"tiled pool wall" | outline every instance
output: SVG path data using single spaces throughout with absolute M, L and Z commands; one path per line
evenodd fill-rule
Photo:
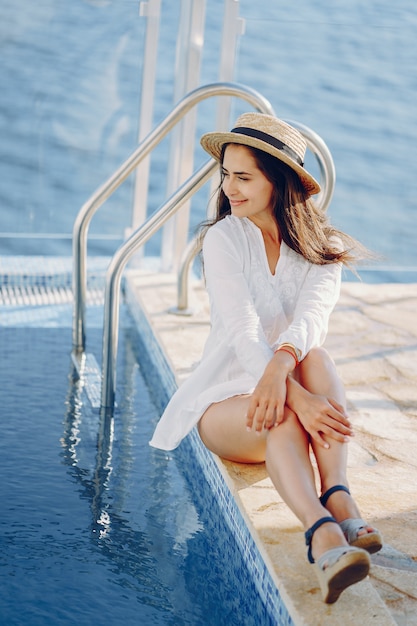
M 196 428 L 188 435 L 180 445 L 182 455 L 184 455 L 191 474 L 197 476 L 203 472 L 217 501 L 222 514 L 239 547 L 243 561 L 273 622 L 281 626 L 290 626 L 294 623 L 265 563 L 259 548 L 250 531 L 242 513 L 214 457 L 202 443 Z M 153 400 L 161 413 L 177 387 L 175 377 L 166 356 L 153 331 L 147 316 L 139 304 L 127 279 L 125 293 L 129 310 L 135 321 L 141 350 L 140 361 L 144 377 L 150 388 L 159 390 Z
M 182 443 L 180 449 L 181 458 L 186 462 L 190 475 L 199 476 L 203 471 L 226 523 L 236 541 L 244 564 L 273 623 L 282 626 L 290 626 L 294 624 L 283 601 L 238 505 L 214 457 L 205 447 L 194 429 Z M 50 257 L 0 257 L 0 305 L 5 304 L 21 307 L 35 307 L 42 304 L 68 303 L 72 297 L 71 287 L 72 281 L 72 258 Z M 150 389 L 156 389 L 153 400 L 160 413 L 177 387 L 174 373 L 161 346 L 156 338 L 146 314 L 139 305 L 127 280 L 124 284 L 125 295 L 130 313 L 135 322 L 137 333 L 140 365 L 144 377 Z M 89 260 L 87 285 L 90 292 L 102 294 L 97 298 L 102 300 L 105 272 L 109 259 L 102 257 Z M 18 314 L 12 310 L 9 315 Z

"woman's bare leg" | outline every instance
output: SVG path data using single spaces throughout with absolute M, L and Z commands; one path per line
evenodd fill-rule
M 295 414 L 291 410 L 286 410 L 285 420 L 277 427 L 270 430 L 267 439 L 266 466 L 272 481 L 278 492 L 289 507 L 303 524 L 305 531 L 309 528 L 319 519 L 329 514 L 319 501 L 316 489 L 314 472 L 311 463 L 309 451 L 309 439 Z M 315 559 L 331 548 L 347 545 L 343 534 L 338 525 L 331 523 L 325 523 L 314 534 L 312 542 L 312 551 Z
M 259 463 L 265 461 L 266 437 L 267 433 L 256 434 L 254 430 L 249 432 L 246 428 L 246 415 L 250 396 L 242 395 L 229 398 L 223 401 L 210 405 L 201 418 L 198 427 L 200 436 L 206 447 L 219 456 L 232 461 L 248 463 Z
M 297 370 L 297 379 L 303 387 L 312 393 L 324 396 L 338 402 L 345 410 L 346 402 L 344 387 L 337 373 L 333 362 L 324 349 L 318 348 L 311 351 L 302 362 Z M 348 444 L 329 439 L 330 448 L 326 449 L 312 442 L 312 446 L 318 465 L 322 492 L 336 484 L 343 484 L 347 486 L 347 456 Z
M 334 400 L 345 408 L 346 402 L 344 387 L 336 371 L 335 365 L 325 350 L 321 349 L 314 349 L 306 358 L 300 366 L 297 372 L 298 381 L 308 390 L 313 393 L 323 395 Z M 312 446 L 317 462 L 321 484 L 321 492 L 323 493 L 335 485 L 343 485 L 348 487 L 347 472 L 347 462 L 348 444 L 342 443 L 332 440 L 330 444 L 330 448 L 326 449 L 312 442 Z M 357 518 L 361 516 L 353 498 L 343 491 L 338 491 L 331 495 L 326 505 L 327 510 L 340 522 L 348 518 Z M 373 531 L 369 525 L 366 529 L 362 529 L 359 534 Z
M 293 412 L 288 409 L 283 423 L 269 431 L 264 431 L 259 435 L 246 431 L 246 413 L 249 402 L 249 396 L 239 396 L 211 405 L 204 414 L 199 423 L 199 430 L 203 443 L 213 452 L 226 459 L 241 462 L 260 462 L 266 459 L 267 470 L 275 487 L 285 502 L 300 520 L 306 529 L 323 516 L 328 515 L 328 511 L 321 505 L 316 492 L 314 472 L 310 461 L 308 436 Z M 338 525 L 329 523 L 318 528 L 313 538 L 313 554 L 315 559 L 328 549 L 347 544 Z
M 293 412 L 287 408 L 285 419 L 279 426 L 259 435 L 246 431 L 246 414 L 250 396 L 238 396 L 212 405 L 207 409 L 199 423 L 200 436 L 207 447 L 221 457 L 238 462 L 261 462 L 265 459 L 268 472 L 274 485 L 285 502 L 307 529 L 316 521 L 330 512 L 338 522 L 349 517 L 359 517 L 359 512 L 353 499 L 343 492 L 336 492 L 330 497 L 325 509 L 321 504 L 316 490 L 314 473 L 310 458 L 310 441 L 306 432 Z M 324 349 L 313 349 L 296 370 L 296 379 L 310 392 L 328 397 L 345 407 L 345 396 L 344 389 L 333 362 Z M 337 484 L 347 485 L 347 444 L 330 440 L 330 448 L 326 449 L 312 443 L 312 447 L 316 457 L 322 492 Z M 320 527 L 313 536 L 313 557 L 317 557 L 330 548 L 346 545 L 346 541 L 338 525 L 329 523 Z

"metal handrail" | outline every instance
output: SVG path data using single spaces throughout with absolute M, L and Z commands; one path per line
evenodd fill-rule
M 321 191 L 316 197 L 316 203 L 321 209 L 326 210 L 329 205 L 334 192 L 336 177 L 335 166 L 332 156 L 328 147 L 321 137 L 308 127 L 298 122 L 285 120 L 290 124 L 298 129 L 303 135 L 308 147 L 316 158 L 319 166 Z M 169 313 L 186 316 L 192 315 L 193 311 L 189 306 L 189 280 L 191 267 L 194 260 L 197 255 L 201 250 L 201 243 L 197 237 L 191 240 L 186 248 L 180 261 L 177 282 L 177 306 L 169 309 Z
M 188 244 L 180 260 L 177 281 L 177 306 L 169 308 L 169 313 L 184 316 L 189 316 L 193 314 L 193 309 L 189 307 L 189 282 L 191 267 L 193 262 L 196 257 L 202 250 L 202 242 L 200 237 L 196 236 Z
M 182 98 L 179 102 L 159 125 L 143 140 L 132 154 L 96 192 L 92 195 L 82 207 L 75 221 L 73 231 L 73 283 L 74 301 L 73 324 L 73 352 L 79 353 L 85 350 L 85 307 L 87 286 L 86 267 L 87 234 L 90 222 L 94 214 L 140 163 L 160 142 L 167 134 L 182 118 L 189 110 L 203 100 L 215 96 L 233 96 L 245 100 L 255 108 L 261 112 L 273 114 L 273 110 L 269 101 L 256 91 L 246 86 L 232 83 L 214 83 L 197 88 Z
M 314 131 L 308 127 L 296 121 L 287 120 L 288 123 L 298 129 L 302 134 L 309 148 L 315 157 L 318 163 L 320 172 L 320 181 L 321 191 L 315 197 L 316 204 L 323 210 L 327 209 L 333 196 L 336 179 L 336 174 L 334 162 L 330 151 L 327 145 L 321 137 Z
M 123 270 L 130 259 L 137 251 L 140 246 L 144 245 L 169 218 L 178 211 L 181 207 L 212 175 L 217 166 L 216 160 L 210 159 L 181 186 L 175 193 L 122 244 L 113 257 L 108 268 L 106 277 L 103 342 L 102 379 L 101 402 L 101 410 L 106 412 L 113 410 L 116 385 L 116 365 L 118 342 L 120 287 Z

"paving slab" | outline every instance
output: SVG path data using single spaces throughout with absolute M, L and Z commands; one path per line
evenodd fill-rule
M 367 579 L 345 591 L 335 605 L 323 604 L 313 568 L 307 562 L 301 525 L 276 492 L 266 472 L 264 464 L 254 465 L 238 464 L 216 459 L 225 475 L 234 497 L 244 513 L 250 529 L 262 552 L 276 584 L 288 601 L 288 609 L 295 624 L 311 626 L 389 624 L 417 626 L 417 300 L 417 284 L 369 284 L 348 282 L 343 284 L 339 302 L 331 318 L 326 346 L 332 355 L 346 387 L 349 411 L 356 432 L 349 452 L 349 480 L 351 489 L 365 518 L 383 532 L 385 544 L 380 553 L 373 555 L 371 573 Z M 147 270 L 129 271 L 129 285 L 151 321 L 152 327 L 171 363 L 179 384 L 188 376 L 199 359 L 209 330 L 209 309 L 204 287 L 200 281 L 194 281 L 190 293 L 190 307 L 195 313 L 189 316 L 172 315 L 168 310 L 176 306 L 176 276 Z

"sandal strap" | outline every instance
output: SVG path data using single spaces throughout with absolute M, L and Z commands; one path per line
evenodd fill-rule
M 349 490 L 346 486 L 342 485 L 335 485 L 327 490 L 323 495 L 319 498 L 322 505 L 325 506 L 330 496 L 334 493 L 338 491 L 343 491 L 350 495 L 350 491 Z
M 308 559 L 310 563 L 315 563 L 314 559 L 312 555 L 312 547 L 311 545 L 313 536 L 316 530 L 326 523 L 330 522 L 337 523 L 334 517 L 329 516 L 318 519 L 305 533 L 305 541 L 308 548 Z

